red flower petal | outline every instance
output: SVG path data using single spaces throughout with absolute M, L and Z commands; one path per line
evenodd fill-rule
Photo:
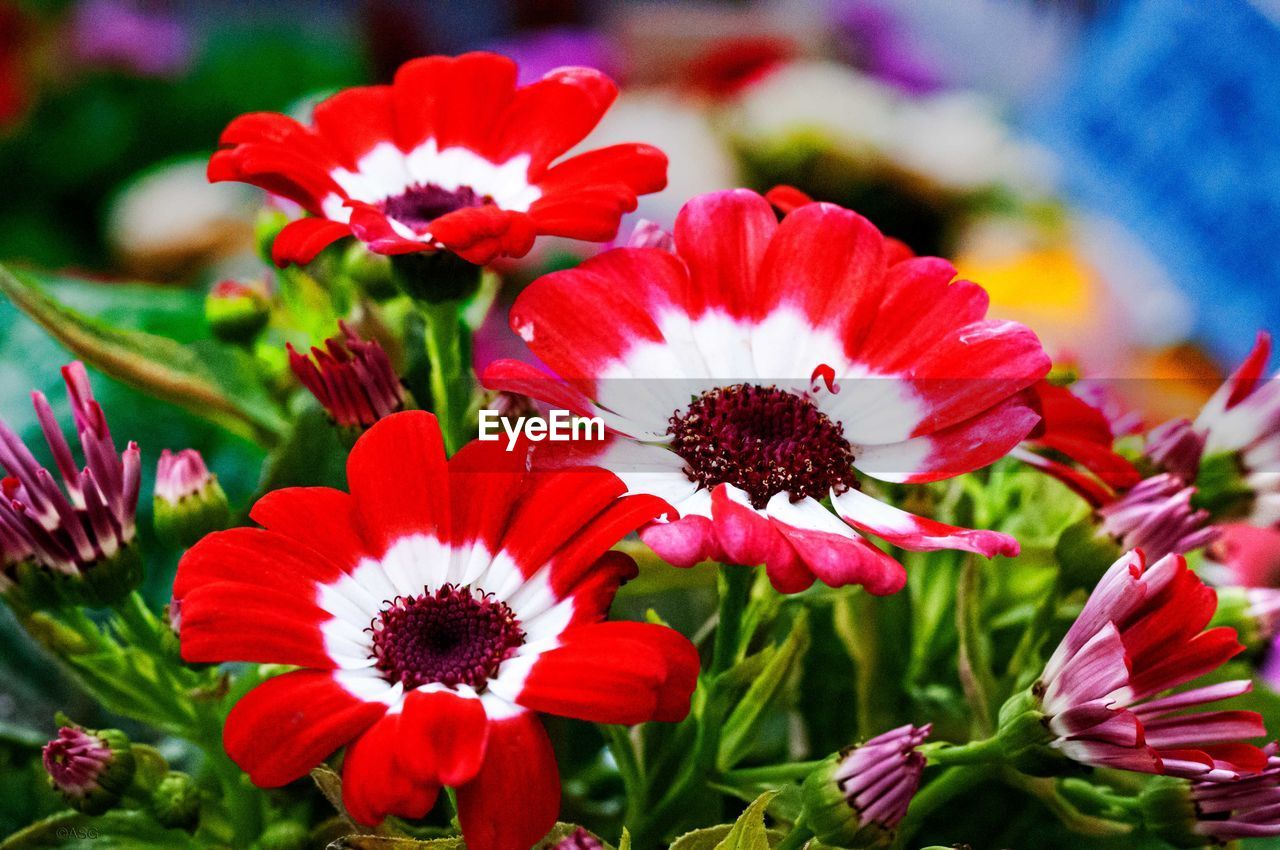
M 485 265 L 500 256 L 523 257 L 533 246 L 537 233 L 533 220 L 524 213 L 505 210 L 493 205 L 460 209 L 442 216 L 431 223 L 431 238 L 470 263 Z
M 215 663 L 229 661 L 284 664 L 327 669 L 335 666 L 325 647 L 319 626 L 331 618 L 330 614 L 313 604 L 314 586 L 306 586 L 301 590 L 282 591 L 255 584 L 223 581 L 194 587 L 181 597 L 181 654 L 187 662 Z
M 371 427 L 356 443 L 347 461 L 347 476 L 363 535 L 379 556 L 393 543 L 405 535 L 420 533 L 448 539 L 449 521 L 449 493 L 446 456 L 441 432 L 434 416 L 422 411 L 406 411 L 384 418 Z
M 646 623 L 607 622 L 573 628 L 560 635 L 561 646 L 539 655 L 525 679 L 516 702 L 533 710 L 596 722 L 631 725 L 657 719 L 680 720 L 687 712 L 698 668 L 697 652 L 689 641 L 670 628 Z
M 645 144 L 625 143 L 586 152 L 569 158 L 551 168 L 536 183 L 543 195 L 529 208 L 529 214 L 537 223 L 539 232 L 586 240 L 603 241 L 616 237 L 620 216 L 637 208 L 637 195 L 661 191 L 667 184 L 667 156 L 656 148 Z
M 442 691 L 428 692 L 416 691 L 407 695 L 395 734 L 395 762 L 402 771 L 417 784 L 458 786 L 471 780 L 481 768 L 488 739 L 489 721 L 479 699 L 460 696 Z
M 842 339 L 851 355 L 877 322 L 884 295 L 886 269 L 882 236 L 870 222 L 856 213 L 831 204 L 808 204 L 787 215 L 778 226 L 762 262 L 759 298 L 756 303 L 756 317 L 764 316 L 783 306 L 793 306 L 806 316 L 813 327 L 839 326 Z
M 359 160 L 380 143 L 389 143 L 393 138 L 396 117 L 392 108 L 392 94 L 389 86 L 365 86 L 342 90 L 317 104 L 313 109 L 312 120 L 316 133 L 336 155 L 340 166 L 350 171 L 357 171 Z
M 974 552 L 989 558 L 999 555 L 1014 557 L 1019 553 L 1019 545 L 1016 539 L 1006 534 L 993 531 L 964 529 L 906 512 L 856 490 L 850 490 L 833 498 L 833 506 L 840 517 L 861 531 L 876 535 L 893 545 L 912 551 L 933 551 L 948 549 Z
M 643 542 L 669 564 L 677 567 L 688 568 L 707 560 L 717 559 L 719 550 L 714 527 L 710 518 L 696 515 L 692 515 L 668 522 L 653 522 L 641 528 L 639 534 Z
M 404 742 L 399 734 L 399 718 L 388 714 L 378 721 L 346 751 L 343 764 L 343 804 L 354 821 L 367 826 L 377 825 L 390 814 L 411 819 L 424 817 L 433 808 L 440 785 L 416 781 L 409 773 L 394 769 L 397 757 L 403 752 Z
M 884 481 L 921 483 L 947 479 L 989 465 L 1012 451 L 1038 422 L 1040 417 L 1015 395 L 989 408 L 978 415 L 935 432 L 896 443 L 866 446 L 856 451 L 855 465 L 859 471 Z
M 551 162 L 586 137 L 598 123 L 617 95 L 617 87 L 608 77 L 594 69 L 575 67 L 553 70 L 541 80 L 517 90 L 504 111 L 493 121 L 496 131 L 495 141 L 486 151 L 496 162 L 503 162 L 522 153 L 531 156 L 529 174 L 535 182 Z
M 526 712 L 514 717 L 491 722 L 487 752 L 481 770 L 473 780 L 457 790 L 458 815 L 468 850 L 509 850 L 534 846 L 554 825 L 558 814 L 560 799 L 560 778 L 550 741 L 537 716 Z
M 368 729 L 387 710 L 384 704 L 362 702 L 336 683 L 330 674 L 313 671 L 296 671 L 270 679 L 241 698 L 229 714 L 224 728 L 224 744 L 229 755 L 259 787 L 279 787 L 302 777 L 337 749 Z
M 767 508 L 771 521 L 789 541 L 810 571 L 831 588 L 859 583 L 874 595 L 889 595 L 903 588 L 906 581 L 905 569 L 895 560 L 853 532 L 819 503 L 810 498 L 793 505 L 785 493 L 772 498 Z
M 308 550 L 307 557 L 319 557 L 348 572 L 367 554 L 367 547 L 358 531 L 355 501 L 348 493 L 325 487 L 292 487 L 270 492 L 256 502 L 249 513 L 250 518 L 270 531 L 288 538 Z
M 509 58 L 490 53 L 474 52 L 455 57 L 432 56 L 406 62 L 396 73 L 393 85 L 399 144 L 407 152 L 433 137 L 439 149 L 462 146 L 485 155 L 490 148 L 491 140 L 499 129 L 494 121 L 510 103 L 516 88 L 517 67 Z
M 732 190 L 695 197 L 686 204 L 677 217 L 674 232 L 677 253 L 688 267 L 690 279 L 689 312 L 695 318 L 708 310 L 722 310 L 735 317 L 760 317 L 765 315 L 761 305 L 769 301 L 760 272 L 766 249 L 778 226 L 778 221 L 768 202 L 750 190 Z
M 300 264 L 309 263 L 318 253 L 338 239 L 353 235 L 349 225 L 320 218 L 306 217 L 289 223 L 278 233 L 272 246 L 272 259 L 277 267 L 283 268 L 291 263 Z

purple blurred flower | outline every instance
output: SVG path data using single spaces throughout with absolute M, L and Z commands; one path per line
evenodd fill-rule
M 939 70 L 913 42 L 902 23 L 896 19 L 891 11 L 867 0 L 836 0 L 832 9 L 832 17 L 837 35 L 854 64 L 872 76 L 914 95 L 928 94 L 942 88 L 942 76 Z
M 145 8 L 139 3 L 128 0 L 84 0 L 76 5 L 69 20 L 67 38 L 72 55 L 81 64 L 97 68 L 108 68 L 147 77 L 171 77 L 179 75 L 187 69 L 192 57 L 192 45 L 188 32 L 177 17 L 158 8 Z
M 596 69 L 617 80 L 625 77 L 625 64 L 621 50 L 607 35 L 588 29 L 564 27 L 533 31 L 490 43 L 483 48 L 509 57 L 519 65 L 519 85 L 525 85 L 535 82 L 554 69 L 566 66 L 580 66 Z

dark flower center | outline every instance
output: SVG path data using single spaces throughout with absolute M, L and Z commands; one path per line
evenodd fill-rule
M 461 186 L 456 189 L 447 189 L 435 184 L 414 184 L 398 195 L 386 198 L 380 205 L 383 213 L 417 231 L 425 231 L 434 220 L 446 214 L 463 208 L 484 206 L 493 203 L 492 197 L 480 195 L 468 186 Z
M 453 687 L 464 683 L 481 692 L 500 666 L 524 641 L 525 635 L 511 608 L 491 595 L 473 591 L 469 588 L 447 584 L 433 592 L 426 592 L 414 597 L 398 597 L 371 622 L 375 665 L 389 682 L 402 682 L 407 691 L 433 682 Z
M 793 502 L 810 495 L 821 500 L 832 488 L 839 494 L 857 485 L 852 465 L 854 456 L 838 422 L 833 422 L 807 398 L 773 387 L 739 384 L 710 391 L 695 399 L 686 410 L 672 415 L 668 432 L 673 438 L 673 448 L 685 461 L 688 478 L 710 488 L 725 482 L 746 491 L 754 508 L 763 508 L 774 494 L 788 492 Z

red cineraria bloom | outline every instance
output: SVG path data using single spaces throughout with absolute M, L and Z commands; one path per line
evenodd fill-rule
M 1056 748 L 1074 760 L 1090 765 L 1208 780 L 1227 780 L 1265 769 L 1268 760 L 1262 750 L 1239 741 L 1264 734 L 1261 715 L 1246 710 L 1188 713 L 1184 710 L 1246 693 L 1252 685 L 1248 680 L 1223 682 L 1159 696 L 1214 671 L 1243 649 L 1233 628 L 1206 628 L 1217 608 L 1217 595 L 1189 570 L 1182 556 L 1168 556 L 1148 568 L 1140 550 L 1120 558 L 1103 577 L 1047 665 L 1036 689 Z
M 345 805 L 356 820 L 370 825 L 390 814 L 413 818 L 427 814 L 443 784 L 456 788 L 460 821 L 468 847 L 489 850 L 530 847 L 554 825 L 561 787 L 549 739 L 534 711 L 615 724 L 680 720 L 687 712 L 698 669 L 697 653 L 687 639 L 667 627 L 630 622 L 603 622 L 616 589 L 637 571 L 631 559 L 608 548 L 663 507 L 654 496 L 625 497 L 622 483 L 602 469 L 526 473 L 525 456 L 494 443 L 472 443 L 447 461 L 436 419 L 426 412 L 402 412 L 379 421 L 355 445 L 347 465 L 350 493 L 326 488 L 291 488 L 266 495 L 250 513 L 265 528 L 238 528 L 212 534 L 188 551 L 179 565 L 174 592 L 182 608 L 182 656 L 199 662 L 248 661 L 303 667 L 270 680 L 241 699 L 227 719 L 224 740 L 228 753 L 260 787 L 278 786 L 298 779 L 340 746 L 348 745 L 343 767 Z
M 446 249 L 473 263 L 485 264 L 500 256 L 524 256 L 541 233 L 602 242 L 615 236 L 621 214 L 635 210 L 638 195 L 662 190 L 666 182 L 666 157 L 653 146 L 623 143 L 556 161 L 594 128 L 618 93 L 615 84 L 595 69 L 561 67 L 531 85 L 517 87 L 515 62 L 487 52 L 455 57 L 434 56 L 406 62 L 390 85 L 346 89 L 317 105 L 310 128 L 278 113 L 253 113 L 236 118 L 225 130 L 209 166 L 210 181 L 245 181 L 300 204 L 311 216 L 291 223 L 277 236 L 272 253 L 277 264 L 306 263 L 335 239 L 354 234 L 376 253 L 395 254 Z
M 739 190 L 696 197 L 684 207 L 674 227 L 675 250 L 616 249 L 538 280 L 518 297 L 510 324 L 563 382 L 517 361 L 498 361 L 485 372 L 487 385 L 521 392 L 604 420 L 611 434 L 590 460 L 619 473 L 632 491 L 661 495 L 676 512 L 640 530 L 644 540 L 668 562 L 685 567 L 706 559 L 765 566 L 775 589 L 795 593 L 819 579 L 832 587 L 859 583 L 875 594 L 894 593 L 906 582 L 902 566 L 857 533 L 864 531 L 911 550 L 961 549 L 988 555 L 1017 553 L 1017 541 L 997 532 L 960 529 L 898 510 L 862 490 L 860 473 L 888 482 L 929 482 L 962 474 L 996 461 L 1026 437 L 1039 417 L 1021 401 L 1021 392 L 1044 375 L 1050 364 L 1033 332 L 1016 323 L 986 319 L 987 293 L 972 283 L 956 280 L 952 265 L 934 257 L 890 262 L 886 240 L 865 218 L 824 202 L 803 205 L 779 222 L 764 197 Z M 829 495 L 836 514 L 821 503 Z

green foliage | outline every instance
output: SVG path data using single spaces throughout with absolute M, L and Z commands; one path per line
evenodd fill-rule
M 766 829 L 764 821 L 765 810 L 777 792 L 766 792 L 751 803 L 735 823 L 694 830 L 680 837 L 670 845 L 670 850 L 769 850 L 783 838 L 782 832 Z
M 0 266 L 0 292 L 74 354 L 88 364 L 152 396 L 174 404 L 238 434 L 270 444 L 277 441 L 286 424 L 275 404 L 267 397 L 247 355 L 231 348 L 202 341 L 185 345 L 163 336 L 114 327 L 106 322 L 82 314 L 52 299 L 28 273 L 14 274 Z
M 167 829 L 161 826 L 145 811 L 112 810 L 103 815 L 94 817 L 74 812 L 64 812 L 45 818 L 0 842 L 0 850 L 194 850 L 201 847 L 187 832 L 179 829 Z

